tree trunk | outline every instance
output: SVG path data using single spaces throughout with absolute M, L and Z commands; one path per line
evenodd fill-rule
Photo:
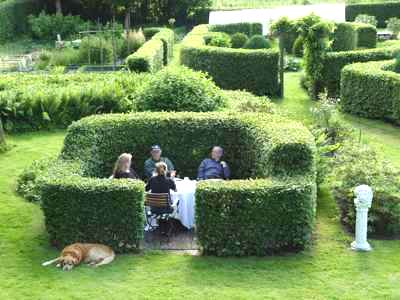
M 62 14 L 62 7 L 61 0 L 57 0 L 55 1 L 56 9 L 56 13 L 58 14 Z
M 0 150 L 6 148 L 6 144 L 5 135 L 3 127 L 1 117 L 0 120 Z
M 280 52 L 279 63 L 279 85 L 280 89 L 279 92 L 279 96 L 283 98 L 284 96 L 284 59 L 285 53 L 284 44 L 283 42 L 284 38 L 282 34 L 279 37 L 279 48 Z
M 125 15 L 124 26 L 126 31 L 130 31 L 129 30 L 131 27 L 131 9 L 132 8 L 128 7 L 126 9 Z

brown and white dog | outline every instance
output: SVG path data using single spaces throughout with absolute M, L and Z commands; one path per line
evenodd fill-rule
M 47 266 L 57 262 L 57 267 L 62 267 L 64 271 L 68 271 L 82 262 L 86 263 L 89 265 L 97 267 L 103 265 L 109 264 L 113 261 L 115 257 L 115 253 L 110 247 L 103 245 L 99 244 L 81 243 L 75 243 L 64 248 L 59 257 L 55 259 L 45 262 L 41 265 Z

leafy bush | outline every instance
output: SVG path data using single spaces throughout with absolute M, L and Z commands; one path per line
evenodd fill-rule
M 73 121 L 89 115 L 110 112 L 128 112 L 134 108 L 133 103 L 127 100 L 125 96 L 131 94 L 147 81 L 148 76 L 119 72 L 100 74 L 96 73 L 52 74 L 14 74 L 0 77 L 0 112 L 6 131 L 15 131 L 34 130 L 52 127 L 65 127 Z
M 46 14 L 43 10 L 38 16 L 32 15 L 28 16 L 28 21 L 31 27 L 33 37 L 42 40 L 54 40 L 57 38 L 57 34 L 61 35 L 62 39 L 67 39 L 70 37 L 79 33 L 79 31 L 88 30 L 90 27 L 90 23 L 84 21 L 78 16 L 56 14 L 52 15 Z
M 400 8 L 400 3 L 396 1 L 396 2 L 392 1 L 394 2 L 378 3 L 351 4 L 346 5 L 345 13 L 346 21 L 354 21 L 358 15 L 362 14 L 367 15 L 375 16 L 378 22 L 377 26 L 381 28 L 385 28 L 385 21 L 392 17 L 398 17 L 398 13 Z
M 385 60 L 390 59 L 396 56 L 396 54 L 400 52 L 400 46 L 392 46 L 388 47 L 373 49 L 359 50 L 339 52 L 328 52 L 323 59 L 322 65 L 324 66 L 322 71 L 323 77 L 322 83 L 327 90 L 330 97 L 335 97 L 339 95 L 340 91 L 340 85 L 341 71 L 344 66 L 354 63 L 359 62 L 363 62 Z
M 208 44 L 209 46 L 224 47 L 229 48 L 232 46 L 231 41 L 231 39 L 229 35 L 225 33 L 219 33 L 217 34 L 212 36 Z
M 271 48 L 271 44 L 270 43 L 264 36 L 260 35 L 255 35 L 251 37 L 244 46 L 244 48 L 251 49 L 267 49 Z
M 80 46 L 79 51 L 80 60 L 89 64 L 104 64 L 112 62 L 113 54 L 113 50 L 111 42 L 107 40 L 100 36 L 90 36 L 82 39 Z
M 221 90 L 224 97 L 224 101 L 227 105 L 228 111 L 237 112 L 251 112 L 255 113 L 276 114 L 278 113 L 274 103 L 270 99 L 266 97 L 256 96 L 253 94 L 245 91 L 235 90 L 237 91 Z
M 400 54 L 398 54 L 395 59 L 394 68 L 394 72 L 399 73 L 400 73 Z
M 232 48 L 243 48 L 247 41 L 248 41 L 248 37 L 246 34 L 239 32 L 237 32 L 231 36 L 231 40 Z
M 333 34 L 333 39 L 332 44 L 331 46 L 333 51 L 345 51 L 354 50 L 357 46 L 357 32 L 352 23 L 348 23 L 342 22 L 344 23 L 337 23 Z
M 399 178 L 400 172 L 388 162 L 379 157 L 375 151 L 364 145 L 348 143 L 343 146 L 338 152 L 333 169 L 332 180 L 332 184 L 334 191 L 334 195 L 339 205 L 341 216 L 341 220 L 348 229 L 354 231 L 355 225 L 354 188 L 361 184 L 366 184 L 371 186 L 374 192 L 374 197 L 371 208 L 368 215 L 368 232 L 383 236 L 399 235 L 400 231 L 400 182 Z
M 136 102 L 138 110 L 165 111 L 212 111 L 223 105 L 223 98 L 219 89 L 204 73 L 193 71 L 185 67 L 169 67 L 159 72 L 152 77 L 135 96 L 137 100 Z
M 51 56 L 49 62 L 49 66 L 62 66 L 77 65 L 81 63 L 83 59 L 79 50 L 78 50 L 67 48 L 63 49 L 57 50 L 51 52 Z
M 174 36 L 174 32 L 169 29 L 162 29 L 157 33 L 148 41 L 137 51 L 131 55 L 126 58 L 126 62 L 128 66 L 129 70 L 137 72 L 156 72 L 161 69 L 164 65 L 168 64 L 172 58 L 173 54 Z
M 360 48 L 375 48 L 377 43 L 377 31 L 376 27 L 368 24 L 358 23 L 353 23 L 353 25 L 356 29 L 357 35 L 357 47 Z
M 388 30 L 397 38 L 400 32 L 400 18 L 399 18 L 394 17 L 390 18 L 386 21 L 387 27 Z
M 43 6 L 35 0 L 8 0 L 0 3 L 0 42 L 8 41 L 13 39 L 17 36 L 29 32 L 28 15 L 38 13 Z
M 122 47 L 122 57 L 126 57 L 131 54 L 138 50 L 145 42 L 146 40 L 144 35 L 142 29 L 138 29 L 140 30 L 131 30 L 123 34 L 123 39 L 124 41 Z
M 210 145 L 218 143 L 224 147 L 226 159 L 231 165 L 234 178 L 254 178 L 249 180 L 201 183 L 197 189 L 196 221 L 200 244 L 207 254 L 226 255 L 262 255 L 274 251 L 303 249 L 311 240 L 315 211 L 314 143 L 312 135 L 300 124 L 278 116 L 263 114 L 185 113 L 142 113 L 91 117 L 80 120 L 69 127 L 60 160 L 65 164 L 79 156 L 81 169 L 60 175 L 50 175 L 45 179 L 41 189 L 46 225 L 51 240 L 57 245 L 62 246 L 74 240 L 100 242 L 112 245 L 119 251 L 129 251 L 125 244 L 134 245 L 131 249 L 135 249 L 143 229 L 143 183 L 94 178 L 108 176 L 116 157 L 121 152 L 134 152 L 136 161 L 145 161 L 148 146 L 157 141 L 163 146 L 164 151 L 176 164 L 178 172 L 187 176 L 195 176 L 198 164 L 208 153 Z M 68 217 L 80 230 L 63 227 Z M 142 165 L 138 164 L 138 172 L 143 172 Z M 270 216 L 269 222 L 265 222 L 265 215 Z M 252 215 L 253 221 L 247 222 Z M 252 213 L 243 214 L 244 210 Z
M 342 70 L 341 85 L 341 106 L 343 110 L 349 113 L 369 118 L 384 119 L 400 123 L 400 74 L 393 72 L 395 66 L 394 61 L 373 62 L 354 64 L 347 66 Z
M 279 42 L 283 44 L 283 47 L 287 53 L 292 53 L 294 43 L 298 37 L 299 36 L 298 27 L 298 23 L 295 21 L 290 20 L 286 17 L 281 17 L 271 25 L 270 30 L 272 35 L 280 38 Z
M 292 53 L 297 57 L 303 57 L 304 53 L 304 37 L 302 36 L 298 36 L 293 45 Z
M 359 16 L 358 14 L 354 21 L 357 23 L 362 23 L 371 25 L 375 27 L 377 26 L 378 22 L 375 17 L 376 16 L 372 15 L 360 14 Z
M 279 88 L 278 83 L 278 69 L 279 53 L 277 49 L 261 50 L 233 49 L 210 47 L 205 45 L 204 37 L 209 34 L 209 29 L 208 25 L 199 25 L 194 28 L 185 38 L 182 43 L 181 52 L 181 63 L 195 70 L 207 72 L 213 79 L 217 85 L 225 89 L 242 90 L 246 90 L 257 95 L 276 95 Z
M 222 32 L 226 33 L 230 35 L 240 32 L 246 34 L 247 36 L 260 35 L 262 34 L 262 24 L 260 23 L 230 23 L 232 24 L 215 25 L 211 25 L 209 29 L 212 32 Z

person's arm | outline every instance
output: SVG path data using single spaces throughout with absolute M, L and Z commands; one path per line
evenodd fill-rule
M 152 164 L 150 160 L 146 160 L 144 166 L 144 174 L 147 179 L 150 179 L 152 176 L 154 170 Z
M 175 168 L 172 162 L 168 158 L 164 159 L 166 160 L 165 162 L 167 165 L 168 171 L 174 171 L 175 169 Z
M 203 160 L 200 165 L 198 169 L 198 172 L 197 179 L 201 180 L 205 179 L 205 160 Z
M 151 190 L 151 187 L 150 187 L 152 180 L 152 178 L 146 183 L 145 188 L 146 193 L 147 192 Z
M 170 179 L 169 182 L 170 180 L 170 189 L 176 192 L 177 192 L 176 184 L 175 184 L 174 180 Z
M 225 164 L 222 164 L 223 170 L 223 175 L 224 179 L 229 179 L 231 175 L 230 169 L 227 163 L 226 162 L 222 162 Z

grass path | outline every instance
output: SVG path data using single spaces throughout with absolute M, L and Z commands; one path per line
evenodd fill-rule
M 335 205 L 327 190 L 323 189 L 319 198 L 314 247 L 298 254 L 260 258 L 231 258 L 195 257 L 157 252 L 135 255 L 119 255 L 114 263 L 103 268 L 94 269 L 84 266 L 67 273 L 53 267 L 43 268 L 40 263 L 55 256 L 59 253 L 48 245 L 42 213 L 39 206 L 26 202 L 14 193 L 16 176 L 35 159 L 45 155 L 59 153 L 65 131 L 42 132 L 10 136 L 8 141 L 16 146 L 7 153 L 0 156 L 0 299 L 161 299 L 359 299 L 363 297 L 369 299 L 400 299 L 400 259 L 400 241 L 371 241 L 375 250 L 370 253 L 356 253 L 348 249 L 352 237 L 345 234 L 339 224 Z M 308 105 L 312 104 L 301 90 L 297 88 L 297 74 L 288 74 L 287 94 L 294 92 L 293 97 L 284 99 L 280 105 L 290 110 L 295 118 L 307 120 Z

